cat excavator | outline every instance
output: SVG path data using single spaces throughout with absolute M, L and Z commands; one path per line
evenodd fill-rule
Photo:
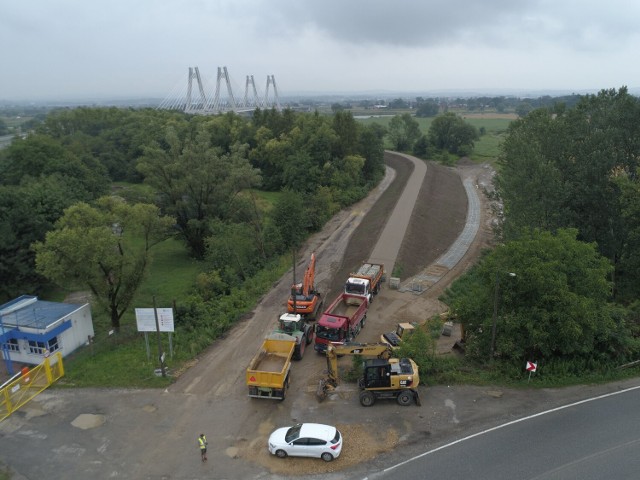
M 287 303 L 287 307 L 288 313 L 301 315 L 304 319 L 315 320 L 318 312 L 319 312 L 323 303 L 320 294 L 315 287 L 315 270 L 316 260 L 315 253 L 312 253 L 309 265 L 305 271 L 302 283 L 295 283 L 291 287 L 291 294 Z M 294 275 L 294 282 L 295 282 L 295 273 Z
M 335 390 L 339 382 L 337 358 L 341 356 L 347 356 L 360 355 L 374 358 L 363 360 L 363 375 L 359 380 L 360 393 L 359 400 L 362 406 L 372 406 L 377 399 L 388 399 L 393 398 L 402 406 L 407 406 L 414 402 L 420 407 L 421 403 L 417 389 L 419 383 L 418 365 L 411 359 L 390 358 L 393 350 L 389 344 L 383 343 L 372 343 L 368 344 L 356 343 L 346 343 L 344 344 L 329 344 L 326 352 L 328 372 L 327 376 L 320 380 L 317 391 L 317 396 L 320 401 L 324 400 L 331 391 Z

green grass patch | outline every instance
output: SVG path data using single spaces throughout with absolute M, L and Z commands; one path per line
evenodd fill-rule
M 231 293 L 206 304 L 195 302 L 189 294 L 197 274 L 204 266 L 189 259 L 180 242 L 174 240 L 162 243 L 162 248 L 156 252 L 149 277 L 140 290 L 133 305 L 123 318 L 120 333 L 109 335 L 110 320 L 107 314 L 94 307 L 93 314 L 96 342 L 81 349 L 65 360 L 65 376 L 56 384 L 60 387 L 108 387 L 145 388 L 164 387 L 172 382 L 175 374 L 183 370 L 192 358 L 211 345 L 214 340 L 231 328 L 236 321 L 253 310 L 259 300 L 290 267 L 290 255 L 284 255 L 246 282 L 242 290 L 234 289 Z M 154 373 L 159 367 L 157 337 L 155 332 L 148 332 L 149 352 L 148 357 L 144 334 L 136 332 L 134 307 L 151 308 L 154 293 L 157 307 L 172 307 L 175 298 L 177 310 L 195 311 L 199 319 L 196 325 L 176 317 L 176 330 L 172 336 L 173 356 L 170 356 L 168 333 L 161 333 L 162 349 L 166 356 L 165 364 L 169 369 L 169 377 L 164 378 Z
M 481 136 L 475 143 L 473 152 L 471 156 L 471 159 L 476 162 L 495 162 L 500 153 L 500 147 L 505 135 L 491 132 Z
M 264 212 L 269 211 L 278 200 L 283 194 L 282 192 L 276 192 L 257 190 L 251 190 L 256 200 L 256 203 L 259 209 Z
M 193 259 L 189 256 L 184 244 L 180 240 L 172 238 L 152 247 L 153 259 L 151 263 L 147 277 L 136 295 L 136 307 L 151 307 L 154 294 L 159 307 L 170 307 L 173 301 L 185 297 L 191 293 L 197 275 L 206 269 L 206 264 Z
M 478 364 L 468 360 L 462 356 L 448 355 L 432 356 L 427 366 L 421 370 L 421 381 L 427 385 L 460 385 L 497 386 L 507 388 L 560 388 L 588 384 L 600 384 L 637 377 L 639 373 L 639 368 L 619 369 L 614 367 L 608 368 L 603 368 L 593 371 L 583 371 L 578 374 L 555 372 L 546 374 L 544 367 L 539 367 L 539 372 L 531 375 L 524 370 L 524 365 L 509 365 L 498 362 L 491 364 Z
M 147 359 L 144 334 L 140 333 L 133 337 L 120 340 L 116 335 L 103 339 L 111 345 L 89 346 L 73 354 L 69 360 L 65 360 L 65 376 L 58 381 L 56 385 L 60 387 L 119 387 L 144 388 L 163 387 L 169 385 L 173 379 L 155 375 L 155 369 L 159 367 L 157 341 L 154 333 L 149 333 L 150 355 Z M 169 357 L 167 341 L 167 334 L 163 332 L 162 336 L 167 360 L 165 364 L 169 365 L 173 362 Z

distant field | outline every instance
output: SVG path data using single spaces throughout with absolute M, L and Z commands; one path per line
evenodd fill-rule
M 479 130 L 483 127 L 485 132 L 475 144 L 474 152 L 471 156 L 472 160 L 479 162 L 494 162 L 497 158 L 500 152 L 499 148 L 510 123 L 518 118 L 516 114 L 512 113 L 505 113 L 489 112 L 485 113 L 475 112 L 455 112 L 467 122 L 475 127 Z M 395 114 L 389 112 L 381 113 L 369 111 L 369 116 L 365 118 L 363 114 L 355 117 L 357 121 L 366 125 L 374 123 L 387 127 Z M 427 133 L 434 117 L 426 118 L 422 118 L 414 117 L 420 127 L 421 132 Z

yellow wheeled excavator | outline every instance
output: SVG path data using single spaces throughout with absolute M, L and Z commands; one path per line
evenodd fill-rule
M 385 343 L 372 343 L 368 344 L 356 343 L 346 343 L 344 344 L 330 344 L 326 351 L 328 373 L 326 377 L 320 380 L 317 391 L 318 398 L 322 401 L 337 387 L 339 380 L 337 359 L 341 356 L 348 356 L 359 355 L 369 357 L 375 357 L 363 361 L 363 375 L 359 380 L 360 393 L 359 399 L 362 406 L 372 406 L 377 399 L 384 399 L 395 398 L 399 405 L 407 406 L 414 402 L 418 405 L 421 404 L 417 388 L 419 384 L 419 378 L 418 367 L 414 361 L 406 358 L 400 359 L 391 357 L 393 351 L 390 345 Z

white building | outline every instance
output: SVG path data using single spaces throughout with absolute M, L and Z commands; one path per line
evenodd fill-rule
M 94 334 L 90 305 L 86 303 L 82 305 L 76 304 L 60 303 L 40 300 L 35 296 L 23 295 L 5 304 L 0 306 L 0 345 L 2 349 L 3 358 L 8 361 L 36 365 L 42 363 L 44 357 L 55 352 L 60 352 L 65 357 L 81 346 L 87 343 Z

